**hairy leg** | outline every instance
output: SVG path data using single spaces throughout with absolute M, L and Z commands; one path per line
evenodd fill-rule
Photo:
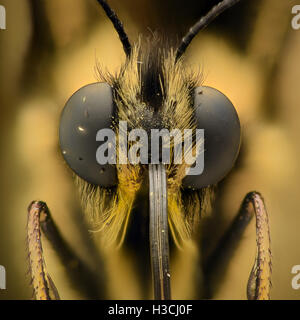
M 29 205 L 28 210 L 27 236 L 30 270 L 36 300 L 45 300 L 60 299 L 58 292 L 47 270 L 43 255 L 43 250 L 41 238 L 41 229 L 45 236 L 49 241 L 57 253 L 60 260 L 67 269 L 67 273 L 73 285 L 79 290 L 89 299 L 103 297 L 104 287 L 100 292 L 97 282 L 97 275 L 86 266 L 83 262 L 74 252 L 63 238 L 57 227 L 51 217 L 50 211 L 45 203 L 40 201 L 34 201 Z
M 206 285 L 209 289 L 208 295 L 216 288 L 222 274 L 222 270 L 226 270 L 230 260 L 241 239 L 244 232 L 254 215 L 256 218 L 256 234 L 257 252 L 254 264 L 248 281 L 247 290 L 247 297 L 251 300 L 266 300 L 270 298 L 271 280 L 272 265 L 271 258 L 270 233 L 268 216 L 262 196 L 257 192 L 250 192 L 245 197 L 238 213 L 232 224 L 220 241 L 216 248 L 204 263 L 203 270 L 206 281 Z

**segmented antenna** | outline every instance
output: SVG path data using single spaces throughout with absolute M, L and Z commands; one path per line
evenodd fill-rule
M 112 22 L 114 27 L 118 34 L 123 46 L 126 56 L 129 57 L 131 53 L 131 45 L 129 41 L 128 37 L 123 27 L 122 23 L 119 19 L 116 14 L 111 8 L 106 1 L 107 0 L 97 0 L 100 5 L 101 5 L 107 16 L 111 21 Z
M 176 61 L 180 58 L 199 31 L 203 29 L 208 25 L 218 16 L 224 11 L 226 10 L 241 0 L 223 0 L 215 6 L 204 16 L 195 24 L 192 26 L 188 32 L 183 38 L 180 45 L 177 50 L 176 57 Z

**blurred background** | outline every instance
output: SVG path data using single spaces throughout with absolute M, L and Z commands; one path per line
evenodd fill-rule
M 60 113 L 67 99 L 80 87 L 97 80 L 95 69 L 96 62 L 111 71 L 115 71 L 125 58 L 118 38 L 110 22 L 94 0 L 0 0 L 0 4 L 5 6 L 7 14 L 7 30 L 0 30 L 0 146 L 1 150 L 0 167 L 0 265 L 5 266 L 7 274 L 7 290 L 0 290 L 0 299 L 32 299 L 26 249 L 26 210 L 29 203 L 35 199 L 46 201 L 57 223 L 67 240 L 83 259 L 94 263 L 87 241 L 88 233 L 82 225 L 78 199 L 70 171 L 66 168 L 58 148 L 58 130 Z M 229 225 L 246 193 L 252 190 L 260 191 L 265 199 L 270 218 L 273 255 L 273 288 L 271 294 L 271 299 L 300 299 L 300 292 L 291 288 L 291 270 L 294 265 L 300 265 L 300 238 L 299 187 L 300 173 L 298 161 L 300 154 L 300 92 L 299 88 L 300 78 L 300 32 L 291 28 L 292 10 L 297 1 L 267 0 L 244 0 L 219 18 L 203 32 L 196 37 L 186 54 L 186 62 L 196 69 L 200 67 L 204 74 L 205 84 L 217 88 L 228 96 L 237 109 L 242 124 L 243 138 L 241 153 L 235 168 L 220 185 L 217 201 L 224 214 L 214 215 L 205 221 L 207 241 L 211 246 Z M 219 1 L 179 0 L 128 0 L 124 1 L 110 0 L 110 4 L 123 22 L 132 42 L 136 41 L 140 35 L 149 36 L 155 31 L 172 39 L 180 39 L 192 24 L 214 4 Z M 255 255 L 255 228 L 251 223 L 213 299 L 245 299 L 247 281 Z M 49 271 L 63 299 L 84 299 L 80 292 L 75 291 L 65 279 L 65 271 L 50 248 L 46 243 L 45 254 Z M 135 285 L 122 278 L 118 284 L 112 284 L 111 297 L 139 298 L 139 292 Z M 132 273 L 127 264 L 111 258 L 110 265 Z

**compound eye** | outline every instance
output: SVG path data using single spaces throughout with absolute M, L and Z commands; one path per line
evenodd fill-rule
M 62 112 L 61 116 L 59 132 L 60 147 L 64 158 L 71 169 L 79 176 L 83 179 L 92 184 L 107 187 L 113 187 L 117 182 L 116 169 L 114 165 L 107 164 L 101 165 L 96 161 L 96 151 L 103 142 L 96 141 L 97 132 L 102 129 L 110 129 L 114 112 L 114 104 L 112 88 L 106 83 L 94 83 L 83 87 L 73 94 L 66 104 Z
M 236 111 L 233 105 L 228 98 L 219 91 L 210 87 L 203 86 L 195 88 L 194 98 L 195 118 L 198 129 L 204 129 L 204 169 L 201 175 L 187 175 L 183 180 L 183 186 L 198 189 L 205 187 L 209 185 L 215 184 L 225 177 L 232 168 L 238 155 L 240 146 L 241 134 L 240 122 Z

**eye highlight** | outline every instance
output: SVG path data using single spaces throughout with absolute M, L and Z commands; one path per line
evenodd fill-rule
M 95 140 L 98 130 L 111 127 L 112 122 L 112 118 L 114 114 L 114 103 L 112 89 L 107 83 L 94 83 L 83 87 L 73 94 L 67 102 L 62 112 L 61 116 L 59 132 L 60 147 L 64 158 L 68 165 L 76 174 L 89 183 L 105 187 L 110 187 L 116 185 L 117 181 L 116 170 L 115 166 L 107 164 L 101 166 L 96 160 L 96 150 L 102 143 Z
M 202 174 L 198 175 L 187 175 L 183 180 L 183 186 L 198 189 L 217 183 L 224 178 L 233 167 L 239 152 L 241 136 L 241 131 L 239 119 L 236 111 L 232 103 L 226 96 L 216 89 L 205 86 L 195 88 L 194 95 L 195 120 L 198 129 L 204 129 L 204 170 Z

